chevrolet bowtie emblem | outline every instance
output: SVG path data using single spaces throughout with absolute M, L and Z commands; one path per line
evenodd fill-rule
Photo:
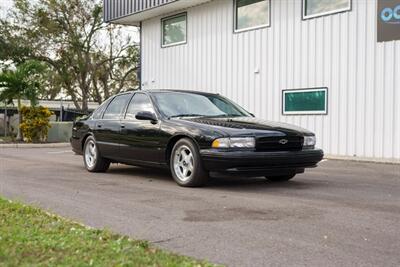
M 286 139 L 283 139 L 279 140 L 279 143 L 283 145 L 287 144 L 288 142 L 288 140 Z

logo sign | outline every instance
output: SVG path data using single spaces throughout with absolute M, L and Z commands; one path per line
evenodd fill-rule
M 378 38 L 378 42 L 390 41 L 395 40 L 400 40 L 400 0 L 378 0 L 377 11 L 377 24 Z
M 284 145 L 288 143 L 288 140 L 286 139 L 282 139 L 278 141 L 280 144 Z

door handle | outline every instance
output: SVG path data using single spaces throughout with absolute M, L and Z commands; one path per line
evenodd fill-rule
M 98 123 L 97 128 L 102 128 L 102 126 L 103 125 L 99 124 Z
M 123 123 L 120 124 L 121 129 L 124 129 L 125 128 L 125 124 Z

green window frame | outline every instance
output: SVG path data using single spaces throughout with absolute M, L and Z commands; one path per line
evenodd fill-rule
M 187 40 L 187 12 L 182 13 L 167 17 L 161 19 L 161 46 L 164 47 L 174 46 L 179 45 L 186 44 Z
M 328 88 L 324 87 L 319 88 L 297 89 L 288 89 L 282 90 L 282 115 L 326 115 L 328 110 Z

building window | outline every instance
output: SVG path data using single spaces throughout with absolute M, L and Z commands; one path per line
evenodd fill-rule
M 295 89 L 283 90 L 283 106 L 282 104 L 283 109 L 282 111 L 284 115 L 289 115 L 312 114 L 327 114 L 327 97 L 328 95 L 327 88 L 315 88 L 311 89 Z
M 187 29 L 187 14 L 185 13 L 183 14 L 179 14 L 171 17 L 165 18 L 162 19 L 162 46 L 165 47 L 182 44 L 186 43 Z
M 335 13 L 347 11 L 351 10 L 351 0 L 303 0 L 303 19 L 308 19 L 320 16 L 333 14 Z
M 237 32 L 254 29 L 265 27 L 268 27 L 270 23 L 270 0 L 234 0 L 235 6 L 235 32 Z

